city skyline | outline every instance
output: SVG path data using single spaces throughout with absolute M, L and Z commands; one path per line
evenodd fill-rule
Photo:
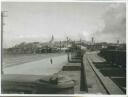
M 33 41 L 40 42 L 44 42 L 49 41 L 52 35 L 54 35 L 54 39 L 57 40 L 66 40 L 67 36 L 73 40 L 79 40 L 80 38 L 87 41 L 91 41 L 91 37 L 95 37 L 96 42 L 115 42 L 118 40 L 122 41 L 120 42 L 125 42 L 126 40 L 126 5 L 123 3 L 118 4 L 116 3 L 86 3 L 88 2 L 82 3 L 79 2 L 75 3 L 67 2 L 59 3 L 55 2 L 47 3 L 49 2 L 42 3 L 36 2 L 32 3 L 28 2 L 29 3 L 22 2 L 18 3 L 14 2 L 3 2 L 2 5 L 2 11 L 6 10 L 9 12 L 5 13 L 9 16 L 4 18 L 4 21 L 6 25 L 4 26 L 3 41 L 3 47 L 10 47 L 22 42 L 35 42 Z

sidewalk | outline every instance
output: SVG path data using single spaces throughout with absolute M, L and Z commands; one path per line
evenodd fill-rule
M 90 66 L 88 61 L 87 58 L 88 55 L 84 55 L 84 61 L 83 59 L 84 63 L 83 61 L 84 65 L 85 75 L 87 83 L 88 93 L 91 94 L 107 94 L 105 90 L 101 84 L 99 80 Z

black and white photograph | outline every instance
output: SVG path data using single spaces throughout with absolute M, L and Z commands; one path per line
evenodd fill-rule
M 1 42 L 2 46 L 1 51 L 1 93 L 4 94 L 70 94 L 82 94 L 111 95 L 125 95 L 127 90 L 126 87 L 126 2 L 5 2 L 5 1 L 1 3 Z

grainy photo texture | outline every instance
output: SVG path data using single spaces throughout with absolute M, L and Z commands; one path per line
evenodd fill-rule
M 126 94 L 126 7 L 125 3 L 119 3 L 89 2 L 2 2 L 1 20 L 2 42 L 2 54 L 1 77 L 1 90 L 2 94 L 67 94 Z

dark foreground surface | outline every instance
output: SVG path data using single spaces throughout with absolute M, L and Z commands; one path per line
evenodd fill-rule
M 20 93 L 24 93 L 33 94 L 31 93 L 38 94 L 88 94 L 115 94 L 113 95 L 122 94 L 126 94 L 126 68 L 113 64 L 109 62 L 104 58 L 98 55 L 99 51 L 88 51 L 85 53 L 77 54 L 77 53 L 70 56 L 68 62 L 67 59 L 67 55 L 58 56 L 54 58 L 53 64 L 50 63 L 48 58 L 42 60 L 38 60 L 33 62 L 24 63 L 24 64 L 6 68 L 4 69 L 5 73 L 2 77 L 2 93 L 14 93 L 18 94 Z M 52 74 L 46 75 L 44 73 L 44 71 L 50 73 Z M 52 72 L 55 68 L 56 72 Z M 43 68 L 48 67 L 50 68 L 45 69 Z

